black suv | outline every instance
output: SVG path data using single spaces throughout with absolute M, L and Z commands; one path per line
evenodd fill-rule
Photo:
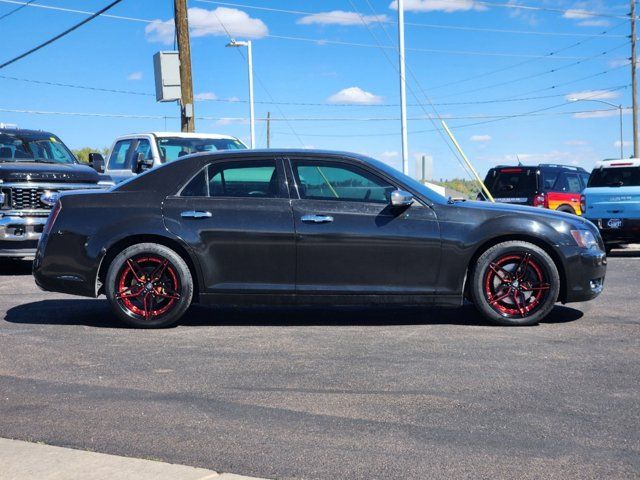
M 484 181 L 485 185 L 496 201 L 506 203 L 512 203 L 544 208 L 581 215 L 580 195 L 588 183 L 589 173 L 581 167 L 552 164 L 541 164 L 537 166 L 498 166 L 490 169 Z M 484 200 L 483 196 L 479 193 L 478 200 Z
M 89 166 L 80 164 L 72 153 L 56 135 L 43 131 L 7 128 L 0 128 L 0 257 L 13 257 L 20 258 L 34 255 L 38 241 L 51 208 L 56 202 L 60 192 L 75 189 L 88 189 L 105 188 L 113 184 L 107 177 L 101 175 Z

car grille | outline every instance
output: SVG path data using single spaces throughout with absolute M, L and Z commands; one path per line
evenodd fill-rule
M 50 210 L 51 206 L 44 203 L 39 198 L 47 191 L 53 191 L 40 188 L 10 188 L 2 190 L 6 197 L 5 206 L 13 210 Z

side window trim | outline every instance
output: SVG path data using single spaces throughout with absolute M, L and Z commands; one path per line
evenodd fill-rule
M 223 159 L 210 162 L 208 162 L 186 181 L 176 194 L 176 196 L 182 197 L 182 193 L 193 180 L 204 171 L 207 196 L 186 196 L 183 198 L 211 198 L 209 199 L 223 198 L 227 199 L 232 198 L 252 198 L 250 197 L 240 197 L 226 196 L 216 197 L 211 195 L 210 186 L 210 166 L 214 164 L 219 165 L 239 163 L 247 161 L 240 159 Z M 278 197 L 255 197 L 262 199 L 290 199 L 290 195 L 287 183 L 285 169 L 281 158 L 271 157 L 251 159 L 258 161 L 272 161 L 275 165 L 275 170 L 278 181 Z M 221 173 L 224 179 L 224 169 Z
M 314 161 L 326 163 L 338 166 L 344 165 L 353 169 L 358 169 L 365 172 L 381 182 L 387 183 L 397 189 L 398 185 L 393 181 L 379 174 L 378 172 L 371 169 L 366 165 L 350 161 L 348 158 L 342 158 L 330 157 L 324 158 L 315 156 L 311 157 L 302 156 L 300 157 L 286 157 L 287 173 L 290 178 L 289 188 L 293 199 L 305 200 L 300 193 L 299 180 L 294 167 L 294 161 Z M 378 205 L 382 204 L 379 202 L 372 202 L 344 199 L 346 200 L 335 199 L 308 199 L 316 201 L 330 201 L 347 202 L 368 203 Z

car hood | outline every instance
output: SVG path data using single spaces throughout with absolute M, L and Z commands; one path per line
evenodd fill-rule
M 577 215 L 536 207 L 510 204 L 497 202 L 496 203 L 483 201 L 466 201 L 458 204 L 463 207 L 478 210 L 482 210 L 491 215 L 516 215 L 520 216 L 524 215 L 545 222 L 564 222 L 573 226 L 585 228 L 585 227 L 592 228 L 591 222 Z
M 0 164 L 0 179 L 4 182 L 23 182 L 27 181 L 34 182 L 61 183 L 98 183 L 100 176 L 94 169 L 86 165 L 76 164 L 56 164 L 32 162 L 4 162 Z

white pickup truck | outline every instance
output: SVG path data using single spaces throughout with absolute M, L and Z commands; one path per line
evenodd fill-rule
M 97 154 L 91 154 L 91 161 L 96 169 L 112 177 L 113 181 L 118 183 L 146 170 L 174 160 L 188 154 L 221 150 L 234 150 L 247 148 L 241 141 L 232 136 L 217 134 L 169 132 L 150 132 L 120 136 L 114 141 L 106 162 Z M 104 166 L 100 168 L 100 162 L 104 162 Z

